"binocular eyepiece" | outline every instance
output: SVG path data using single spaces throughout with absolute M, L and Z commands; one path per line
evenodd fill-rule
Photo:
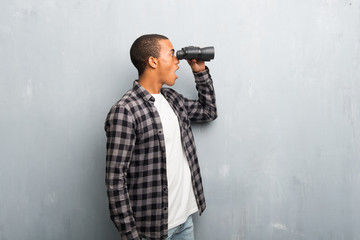
M 176 52 L 176 57 L 180 60 L 185 59 L 189 60 L 194 59 L 205 61 L 209 61 L 212 59 L 214 59 L 215 52 L 214 51 L 214 47 L 207 47 L 201 48 L 192 46 L 188 46 L 181 49 Z

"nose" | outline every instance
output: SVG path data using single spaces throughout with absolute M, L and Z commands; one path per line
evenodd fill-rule
M 179 61 L 177 57 L 175 55 L 175 63 L 178 64 L 179 64 Z

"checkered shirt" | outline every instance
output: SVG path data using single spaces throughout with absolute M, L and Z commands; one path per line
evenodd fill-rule
M 154 105 L 155 98 L 145 90 L 136 80 L 132 89 L 127 92 L 111 109 L 106 119 L 105 128 L 107 139 L 106 174 L 106 183 L 109 202 L 110 217 L 121 234 L 122 239 L 161 239 L 166 238 L 168 231 L 168 195 L 166 167 L 165 141 L 160 117 Z M 214 120 L 217 116 L 214 91 L 211 77 L 208 68 L 204 72 L 194 73 L 196 85 L 198 92 L 198 100 L 191 100 L 184 97 L 172 89 L 162 87 L 161 92 L 167 100 L 177 116 L 179 121 L 182 143 L 190 168 L 193 188 L 200 215 L 206 207 L 200 171 L 193 134 L 191 129 L 190 122 L 204 122 Z

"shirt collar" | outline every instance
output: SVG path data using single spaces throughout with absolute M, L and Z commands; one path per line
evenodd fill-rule
M 133 88 L 134 92 L 146 101 L 150 101 L 154 102 L 155 100 L 155 98 L 142 86 L 141 85 L 138 81 L 139 80 L 135 80 L 133 84 Z

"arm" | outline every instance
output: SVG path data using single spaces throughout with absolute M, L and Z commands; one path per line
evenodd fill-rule
M 109 201 L 110 216 L 118 230 L 119 230 L 123 239 L 140 240 L 139 234 L 136 229 L 135 221 L 132 210 L 126 182 L 126 174 L 130 163 L 135 142 L 135 133 L 133 125 L 133 119 L 128 110 L 122 107 L 113 107 L 109 113 L 105 125 L 105 129 L 107 137 L 106 173 L 106 184 Z
M 212 80 L 209 71 L 209 69 L 205 67 L 204 61 L 191 60 L 190 62 L 188 59 L 188 62 L 191 67 L 194 74 L 196 84 L 196 88 L 198 92 L 198 100 L 184 99 L 185 104 L 188 114 L 190 121 L 200 122 L 209 121 L 213 120 L 217 118 L 217 110 L 215 98 L 215 94 Z

